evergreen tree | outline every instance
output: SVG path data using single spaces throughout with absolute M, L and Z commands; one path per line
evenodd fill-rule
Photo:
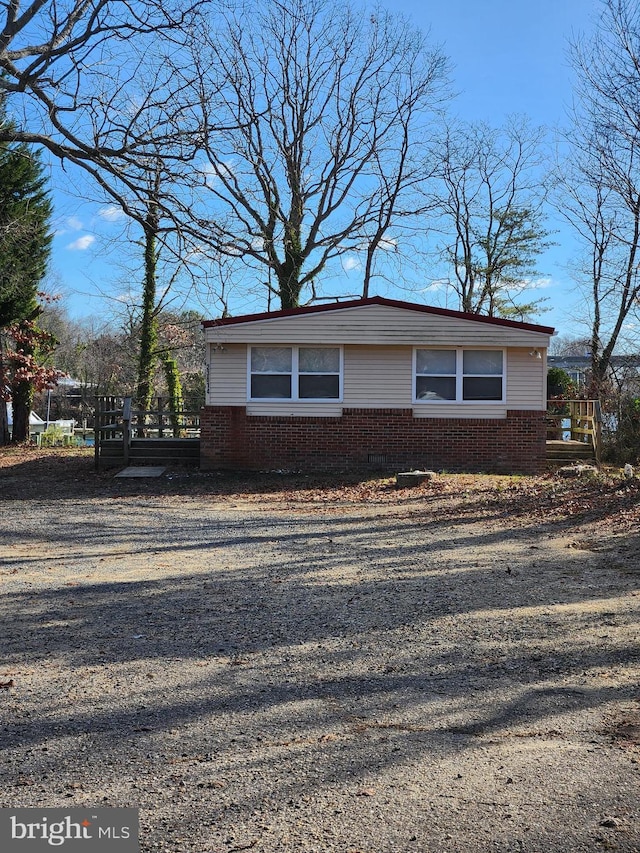
M 523 320 L 541 311 L 540 300 L 521 302 L 522 294 L 535 285 L 538 276 L 537 261 L 549 245 L 549 233 L 544 226 L 543 206 L 545 191 L 541 170 L 544 160 L 543 131 L 530 126 L 525 119 L 511 118 L 502 129 L 483 124 L 457 124 L 447 127 L 441 147 L 441 189 L 436 202 L 446 237 L 441 256 L 447 261 L 451 286 L 458 297 L 460 309 L 465 312 Z
M 25 145 L 2 142 L 0 149 L 0 397 L 13 399 L 13 441 L 28 440 L 29 432 L 28 420 L 34 387 L 43 377 L 38 374 L 37 363 L 42 344 L 36 322 L 41 309 L 38 300 L 38 289 L 46 271 L 50 253 L 52 235 L 49 228 L 52 211 L 52 204 L 46 187 L 47 179 L 38 154 Z M 0 415 L 0 444 L 8 443 L 6 407 L 2 404 Z M 5 129 L 9 123 L 3 108 L 0 104 L 0 125 Z M 6 353 L 9 339 L 13 340 L 13 353 Z M 10 373 L 10 364 L 21 365 Z

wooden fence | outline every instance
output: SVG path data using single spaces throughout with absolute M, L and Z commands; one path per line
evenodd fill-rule
M 168 409 L 167 401 L 162 398 L 156 399 L 156 408 L 144 411 L 134 409 L 130 397 L 103 396 L 96 399 L 95 436 L 95 458 L 96 470 L 111 464 L 122 464 L 126 466 L 133 462 L 168 461 L 182 462 L 187 458 L 194 460 L 198 453 L 188 451 L 199 448 L 200 423 L 200 411 L 182 411 L 176 414 Z

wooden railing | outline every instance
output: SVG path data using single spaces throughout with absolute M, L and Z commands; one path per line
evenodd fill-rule
M 132 438 L 151 438 L 155 439 L 174 438 L 199 438 L 200 430 L 200 411 L 182 411 L 178 413 L 171 412 L 167 407 L 166 402 L 163 398 L 157 398 L 157 408 L 145 411 L 133 409 L 131 397 L 106 396 L 97 398 L 95 424 L 95 448 L 96 468 L 100 468 L 100 458 L 102 447 L 105 441 L 122 440 L 123 462 L 128 465 Z
M 556 399 L 547 400 L 547 438 L 551 440 L 569 440 L 589 444 L 592 449 L 596 462 L 600 463 L 602 442 L 602 416 L 599 401 L 594 400 Z

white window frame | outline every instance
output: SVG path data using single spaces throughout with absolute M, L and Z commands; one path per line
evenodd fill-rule
M 267 402 L 272 404 L 283 403 L 315 403 L 319 402 L 338 403 L 343 401 L 343 379 L 344 369 L 343 346 L 339 345 L 317 345 L 309 344 L 301 345 L 279 344 L 256 344 L 254 348 L 267 349 L 272 348 L 277 349 L 287 348 L 292 350 L 292 362 L 291 373 L 281 375 L 291 375 L 291 397 L 251 397 L 251 383 L 252 371 L 251 366 L 253 345 L 247 346 L 247 402 Z M 299 367 L 299 349 L 314 349 L 339 350 L 339 371 L 338 375 L 339 387 L 338 397 L 321 398 L 299 397 L 299 376 L 309 374 L 304 372 L 300 374 Z M 336 375 L 331 373 L 317 375 Z
M 439 346 L 419 346 L 413 348 L 412 369 L 412 386 L 413 404 L 418 405 L 440 406 L 445 405 L 484 406 L 490 405 L 504 406 L 506 402 L 507 376 L 507 349 L 500 347 L 454 347 L 441 345 Z M 417 376 L 417 352 L 420 350 L 448 351 L 456 353 L 456 388 L 455 399 L 445 400 L 418 398 L 416 394 Z M 502 352 L 502 396 L 500 400 L 467 400 L 463 399 L 463 380 L 467 375 L 463 373 L 463 358 L 464 352 L 483 352 L 481 351 Z M 483 379 L 484 374 L 467 374 Z M 486 374 L 487 377 L 496 378 L 499 374 Z

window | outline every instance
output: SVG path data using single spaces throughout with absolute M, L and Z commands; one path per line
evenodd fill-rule
M 251 377 L 250 394 L 251 398 L 275 398 L 290 399 L 292 395 L 292 350 L 288 347 L 252 347 L 251 352 Z
M 415 402 L 504 402 L 504 354 L 502 350 L 464 350 L 416 349 L 415 354 Z
M 298 395 L 300 399 L 340 399 L 340 348 L 318 348 L 300 347 L 298 351 Z
M 463 400 L 476 401 L 501 401 L 503 397 L 503 351 L 469 351 L 463 351 Z
M 443 400 L 456 401 L 456 350 L 416 350 L 416 400 Z
M 342 354 L 340 347 L 250 347 L 249 369 L 250 399 L 255 400 L 285 399 L 290 400 L 337 400 L 341 398 Z

